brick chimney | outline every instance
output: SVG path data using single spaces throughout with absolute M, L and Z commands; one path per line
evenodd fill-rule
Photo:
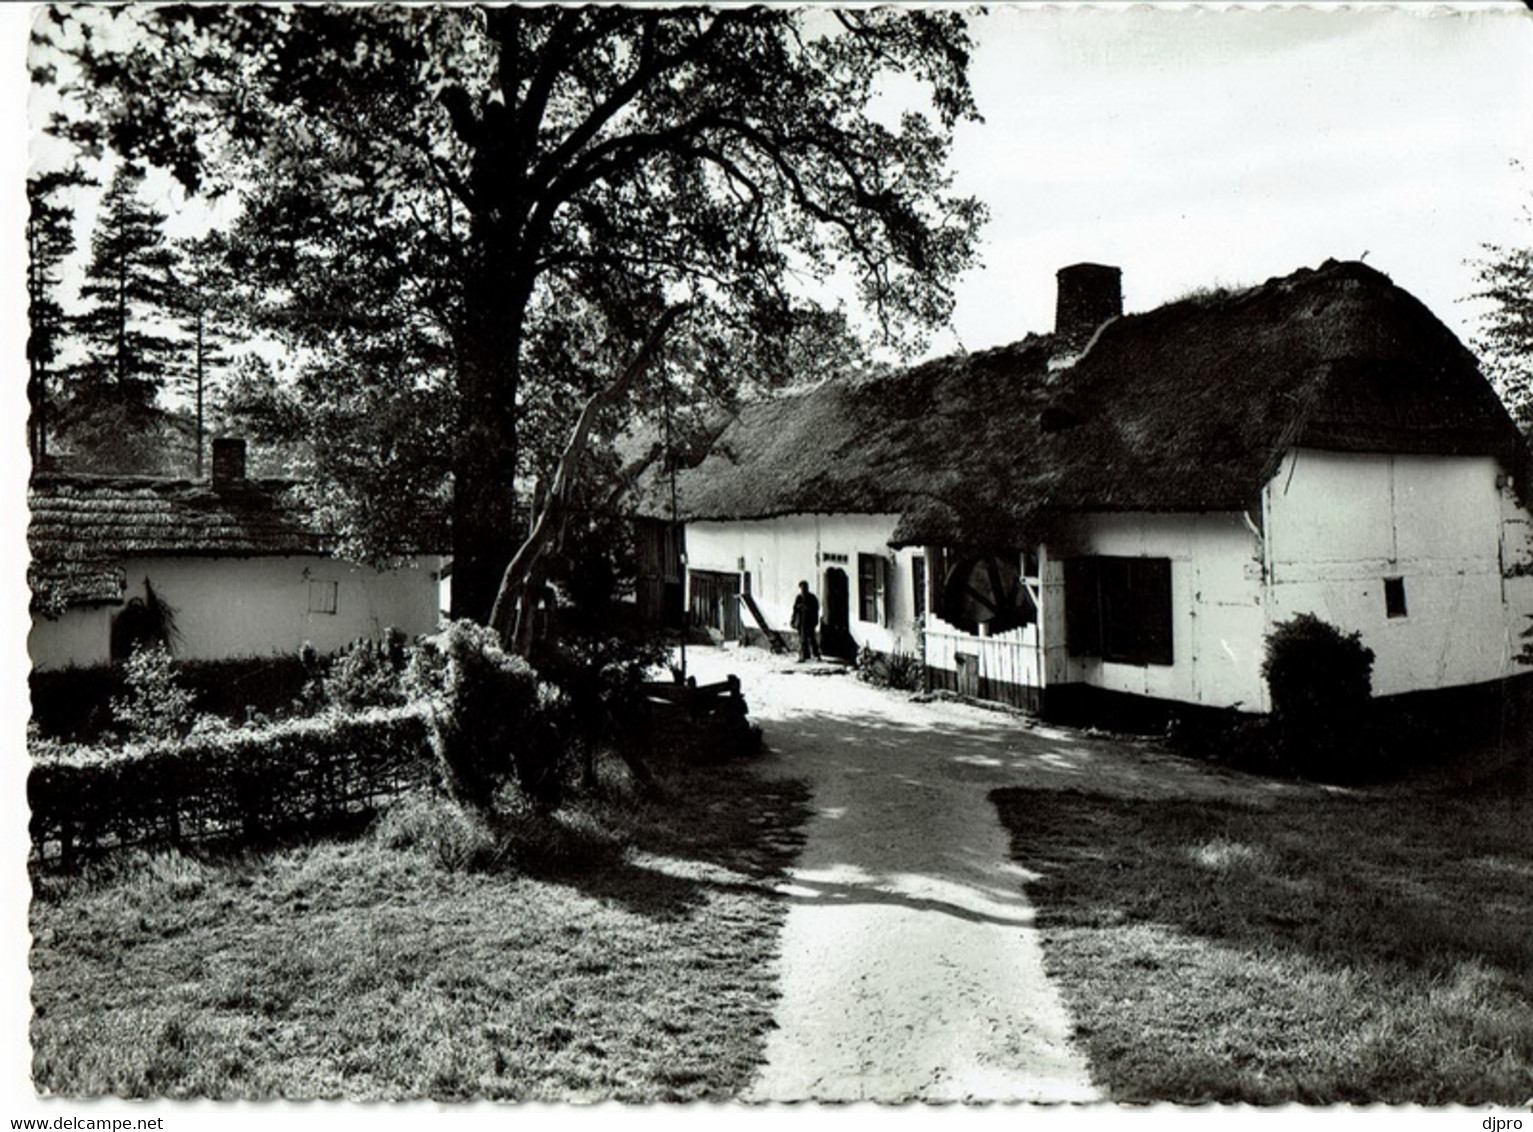
M 242 438 L 217 438 L 212 441 L 212 485 L 216 490 L 242 483 L 246 477 L 246 441 Z
M 1098 327 L 1105 322 L 1122 314 L 1121 270 L 1116 267 L 1090 263 L 1078 263 L 1060 269 L 1057 273 L 1057 296 L 1055 334 L 1079 348 L 1084 346 Z

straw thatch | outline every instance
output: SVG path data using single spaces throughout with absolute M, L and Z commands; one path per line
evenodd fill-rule
M 1422 304 L 1367 265 L 1332 261 L 1246 290 L 1196 297 L 1106 323 L 1074 365 L 1059 367 L 1057 342 L 1034 334 L 1011 346 L 933 361 L 875 380 L 839 383 L 746 406 L 703 459 L 678 477 L 683 519 L 758 519 L 793 513 L 899 513 L 896 543 L 1017 543 L 1042 531 L 1053 514 L 1101 510 L 1208 511 L 1251 508 L 1285 450 L 1296 445 L 1344 451 L 1496 455 L 1526 484 L 1528 454 L 1515 427 L 1468 351 Z M 644 513 L 664 518 L 668 499 L 652 479 L 640 505 Z
M 129 556 L 245 556 L 325 553 L 325 539 L 308 525 L 306 512 L 288 497 L 289 481 L 245 480 L 216 489 L 207 482 L 143 477 L 40 474 L 33 477 L 28 493 L 31 515 L 27 538 L 33 559 L 28 573 L 33 609 L 55 613 L 68 606 L 122 601 L 125 581 L 122 560 Z

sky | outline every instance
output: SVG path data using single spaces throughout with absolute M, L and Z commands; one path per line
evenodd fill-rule
M 1533 15 L 1518 5 L 1472 11 L 1425 4 L 1384 10 L 1042 9 L 997 8 L 975 26 L 979 45 L 971 75 L 985 124 L 961 129 L 953 153 L 958 187 L 987 201 L 992 215 L 984 237 L 984 268 L 961 281 L 950 344 L 975 350 L 1052 326 L 1055 271 L 1070 263 L 1093 260 L 1122 268 L 1126 310 L 1147 310 L 1199 286 L 1252 284 L 1330 259 L 1364 259 L 1421 299 L 1462 338 L 1472 333 L 1477 307 L 1462 301 L 1476 289 L 1468 260 L 1485 244 L 1533 241 L 1533 227 L 1514 221 L 1533 196 Z
M 1056 269 L 1083 260 L 1122 267 L 1126 310 L 1146 310 L 1199 286 L 1251 284 L 1329 259 L 1364 259 L 1420 298 L 1462 338 L 1474 331 L 1472 259 L 1484 243 L 1533 241 L 1533 228 L 1515 221 L 1533 195 L 1533 16 L 1519 4 L 1329 8 L 1133 7 L 1118 2 L 1094 8 L 994 7 L 975 27 L 979 45 L 971 73 L 985 124 L 960 128 L 953 154 L 957 188 L 985 199 L 992 212 L 982 242 L 983 267 L 959 282 L 953 328 L 935 336 L 933 350 L 980 349 L 1051 328 Z M 19 752 L 26 665 L 24 562 L 25 402 L 22 173 L 27 164 L 25 6 L 0 4 L 0 136 L 8 172 L 0 184 L 0 256 L 13 268 L 0 276 L 0 341 L 6 345 L 6 380 L 0 384 L 0 419 L 5 419 L 0 557 L 14 567 L 0 573 L 0 683 L 11 690 L 8 737 Z M 7 1115 L 61 1113 L 32 1101 L 25 1066 L 26 979 L 0 978 L 0 1099 Z M 0 822 L 0 851 L 14 883 L 26 848 L 24 827 Z M 0 925 L 24 924 L 25 885 L 9 884 Z M 25 962 L 25 932 L 13 931 L 0 960 L 8 975 Z M 0 791 L 19 798 L 22 760 L 12 757 Z

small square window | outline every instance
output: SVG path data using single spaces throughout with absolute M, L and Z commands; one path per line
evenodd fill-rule
M 337 611 L 338 583 L 336 581 L 310 580 L 308 584 L 308 613 L 335 615 Z
M 1387 618 L 1402 618 L 1407 616 L 1407 609 L 1404 579 L 1400 577 L 1384 578 L 1384 591 L 1386 607 Z

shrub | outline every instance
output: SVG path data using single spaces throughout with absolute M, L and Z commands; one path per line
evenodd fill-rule
M 376 706 L 396 706 L 406 701 L 401 679 L 408 660 L 403 635 L 393 628 L 388 628 L 381 641 L 359 640 L 334 658 L 321 681 L 323 701 L 345 708 L 353 709 Z
M 645 702 L 643 685 L 653 670 L 666 665 L 670 654 L 667 644 L 616 632 L 596 633 L 570 632 L 554 643 L 544 643 L 535 656 L 538 672 L 561 691 L 566 710 L 561 731 L 579 748 L 583 786 L 594 787 L 597 782 L 597 756 L 608 744 L 630 752 L 641 743 Z
M 857 662 L 857 678 L 876 686 L 908 691 L 920 691 L 923 684 L 923 663 L 918 655 L 897 649 L 888 655 L 879 653 L 864 645 L 859 654 Z
M 406 675 L 406 689 L 427 708 L 432 746 L 445 784 L 456 800 L 485 812 L 493 808 L 495 793 L 512 779 L 528 798 L 545 809 L 557 804 L 560 795 L 559 764 L 563 744 L 559 726 L 567 706 L 556 688 L 539 680 L 536 672 L 523 659 L 505 653 L 494 631 L 468 621 L 455 621 L 416 648 Z
M 181 685 L 170 653 L 162 643 L 137 644 L 124 666 L 125 695 L 110 700 L 113 720 L 133 738 L 163 739 L 185 734 L 191 727 L 196 717 L 193 694 Z
M 1346 634 L 1311 614 L 1301 614 L 1276 626 L 1267 638 L 1262 673 L 1270 691 L 1273 721 L 1281 748 L 1297 769 L 1310 774 L 1346 774 L 1362 769 L 1364 730 L 1362 725 L 1369 711 L 1374 653 L 1361 643 L 1361 633 Z

